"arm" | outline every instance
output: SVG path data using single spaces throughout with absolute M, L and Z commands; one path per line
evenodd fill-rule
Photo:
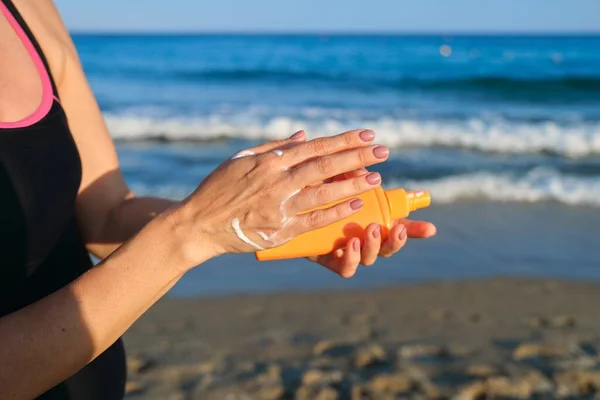
M 39 301 L 0 319 L 0 399 L 26 399 L 33 398 L 69 377 L 104 351 L 189 269 L 221 254 L 254 252 L 253 242 L 265 247 L 274 247 L 307 231 L 325 226 L 350 216 L 360 208 L 351 199 L 327 208 L 319 208 L 334 201 L 355 196 L 374 187 L 363 177 L 309 187 L 311 183 L 322 181 L 343 171 L 384 161 L 369 143 L 362 142 L 356 130 L 336 137 L 304 143 L 290 150 L 282 158 L 271 151 L 286 143 L 276 142 L 253 149 L 256 155 L 227 161 L 206 178 L 194 193 L 171 210 L 161 214 L 146 224 L 136 236 L 112 253 L 108 258 L 65 287 Z M 267 231 L 269 238 L 259 235 L 258 231 Z M 316 209 L 308 213 L 300 213 L 308 209 Z
M 292 149 L 285 147 L 299 138 L 264 145 L 254 149 L 255 155 L 225 162 L 207 178 L 193 194 L 167 212 L 162 211 L 171 205 L 161 200 L 148 200 L 133 217 L 120 217 L 120 207 L 131 207 L 133 196 L 124 183 L 119 171 L 116 153 L 73 50 L 69 50 L 70 40 L 61 27 L 50 0 L 22 3 L 30 13 L 42 14 L 32 19 L 37 36 L 63 41 L 51 63 L 58 64 L 57 82 L 83 161 L 83 180 L 77 207 L 83 230 L 90 243 L 113 240 L 114 246 L 105 245 L 98 251 L 106 254 L 116 247 L 121 239 L 109 238 L 113 219 L 130 239 L 99 264 L 60 290 L 26 307 L 0 319 L 0 399 L 31 399 L 72 375 L 104 351 L 190 268 L 220 254 L 252 252 L 256 250 L 244 240 L 234 226 L 264 247 L 273 247 L 310 230 L 322 227 L 348 217 L 358 210 L 351 199 L 322 210 L 317 208 L 340 199 L 351 198 L 376 186 L 362 177 L 326 184 L 316 184 L 339 174 L 385 161 L 377 152 L 371 142 L 361 137 L 361 131 L 352 131 L 341 135 L 300 144 Z M 283 156 L 273 154 L 272 149 L 287 148 Z M 266 231 L 272 239 L 266 240 L 258 231 Z M 318 209 L 309 213 L 299 213 L 308 209 Z M 53 50 L 51 42 L 45 49 Z
M 135 239 L 123 246 L 110 257 L 67 286 L 45 298 L 27 307 L 0 319 L 0 399 L 31 399 L 66 379 L 95 358 L 116 341 L 130 325 L 176 282 L 191 263 L 185 259 L 174 239 L 178 237 L 168 215 L 164 214 L 145 227 Z M 194 263 L 201 262 L 212 255 L 205 251 Z
M 88 250 L 101 259 L 106 257 L 134 235 L 145 225 L 160 213 L 175 204 L 170 200 L 155 198 L 137 198 L 124 181 L 120 168 L 116 150 L 98 105 L 86 78 L 75 47 L 69 34 L 51 0 L 37 0 L 33 2 L 23 2 L 21 9 L 24 16 L 30 24 L 46 53 L 68 121 L 82 161 L 82 179 L 76 206 L 78 219 Z

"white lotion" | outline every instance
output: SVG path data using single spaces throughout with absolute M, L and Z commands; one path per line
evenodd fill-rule
M 231 224 L 234 231 L 240 240 L 249 245 L 260 251 L 264 249 L 259 245 L 246 236 L 241 228 L 239 219 L 238 218 L 234 218 Z
M 285 206 L 288 201 L 294 196 L 300 192 L 300 190 L 298 189 L 292 193 L 285 199 L 284 199 L 280 205 L 279 210 L 282 215 L 282 217 L 281 222 L 287 224 L 286 220 L 290 220 L 285 209 Z
M 270 239 L 270 237 L 265 233 L 261 231 L 260 231 L 256 233 L 258 234 L 258 235 L 266 241 L 269 241 Z
M 241 150 L 232 156 L 231 159 L 235 159 L 243 157 L 255 155 L 255 154 L 253 151 L 249 150 Z

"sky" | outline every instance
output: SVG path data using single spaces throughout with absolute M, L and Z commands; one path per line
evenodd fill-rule
M 236 32 L 362 32 L 448 33 L 467 32 L 513 33 L 568 32 L 600 32 L 600 0 L 211 0 L 55 0 L 70 31 L 109 31 Z

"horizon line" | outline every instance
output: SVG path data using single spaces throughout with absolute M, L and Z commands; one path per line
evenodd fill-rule
M 600 30 L 594 31 L 491 31 L 379 31 L 287 31 L 265 30 L 264 31 L 252 30 L 247 31 L 225 30 L 208 30 L 204 31 L 198 30 L 183 30 L 179 31 L 175 30 L 80 30 L 74 29 L 69 32 L 74 35 L 150 35 L 175 36 L 179 35 L 198 36 L 220 35 L 227 36 L 239 35 L 254 36 L 443 36 L 559 36 L 600 36 Z

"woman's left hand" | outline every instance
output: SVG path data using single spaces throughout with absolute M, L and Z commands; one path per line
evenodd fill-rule
M 395 221 L 387 239 L 382 242 L 379 224 L 372 224 L 367 227 L 363 238 L 351 238 L 343 249 L 339 249 L 327 255 L 312 257 L 307 258 L 311 261 L 326 267 L 333 272 L 345 278 L 353 277 L 359 265 L 372 266 L 379 256 L 387 258 L 398 252 L 406 243 L 408 238 L 422 239 L 434 236 L 437 232 L 434 224 L 424 221 L 416 221 L 403 219 Z M 365 170 L 358 170 L 336 179 L 340 180 L 346 179 L 369 173 Z

